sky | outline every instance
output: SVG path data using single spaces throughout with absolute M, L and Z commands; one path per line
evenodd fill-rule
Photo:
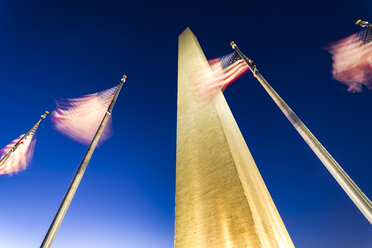
M 113 136 L 96 150 L 53 244 L 55 248 L 75 247 L 162 248 L 173 247 L 175 194 L 178 35 L 188 26 L 196 35 L 207 58 L 221 56 L 232 52 L 229 42 L 233 39 L 242 51 L 255 62 L 260 72 L 321 142 L 368 197 L 372 197 L 371 167 L 372 127 L 372 92 L 366 89 L 359 93 L 349 93 L 344 85 L 332 79 L 331 70 L 332 60 L 325 48 L 329 43 L 361 30 L 354 24 L 357 19 L 372 20 L 372 1 L 317 1 L 175 1 L 70 1 L 0 0 L 0 74 L 2 117 L 0 136 L 0 146 L 3 147 L 30 128 L 45 110 L 54 110 L 56 99 L 76 97 L 110 88 L 118 84 L 123 74 L 128 76 L 113 111 Z M 296 247 L 372 247 L 371 226 L 321 163 L 252 75 L 248 73 L 226 88 L 224 94 L 280 214 Z M 48 117 L 39 127 L 33 160 L 28 169 L 14 176 L 0 176 L 0 248 L 39 247 L 87 148 L 55 131 Z

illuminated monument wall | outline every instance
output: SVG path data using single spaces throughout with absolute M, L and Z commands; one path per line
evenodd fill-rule
M 196 38 L 190 29 L 186 29 L 179 37 L 178 84 L 177 150 L 175 230 L 175 248 L 235 248 L 258 247 L 294 247 L 292 242 L 252 157 L 223 95 L 220 91 L 213 101 L 198 101 L 194 91 L 195 72 L 202 70 L 209 70 L 209 66 Z

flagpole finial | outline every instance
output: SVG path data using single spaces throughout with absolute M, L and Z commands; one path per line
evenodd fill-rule
M 123 75 L 121 81 L 124 82 L 126 81 L 127 76 L 125 75 Z
M 237 48 L 237 46 L 234 41 L 231 41 L 230 44 L 233 49 L 235 49 L 236 46 Z
M 49 113 L 49 111 L 45 111 L 45 113 L 40 117 L 44 119 L 45 117 L 46 119 L 46 117 Z
M 367 21 L 363 21 L 360 19 L 356 21 L 355 24 L 360 26 L 363 27 L 367 27 L 371 28 L 372 27 L 372 23 L 370 23 Z

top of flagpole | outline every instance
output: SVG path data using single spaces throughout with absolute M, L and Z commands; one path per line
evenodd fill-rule
M 121 81 L 121 82 L 125 82 L 127 77 L 126 75 L 123 75 Z
M 367 21 L 363 21 L 360 19 L 356 21 L 355 24 L 360 26 L 363 27 L 372 27 L 372 24 Z

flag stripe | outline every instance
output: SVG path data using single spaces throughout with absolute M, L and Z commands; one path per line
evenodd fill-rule
M 76 98 L 61 100 L 56 102 L 57 106 L 51 115 L 52 122 L 54 123 L 54 128 L 70 138 L 80 143 L 88 145 L 93 138 L 104 116 L 117 88 L 117 86 L 110 89 Z M 111 118 L 109 118 L 108 122 L 100 139 L 100 143 L 105 140 L 108 139 L 111 134 Z
M 362 85 L 372 88 L 372 28 L 367 28 L 356 34 L 354 34 L 330 45 L 328 49 L 331 54 L 332 54 L 333 62 L 332 74 L 335 79 L 349 86 L 348 91 L 355 92 L 360 92 L 362 89 Z
M 17 148 L 4 163 L 0 168 L 0 175 L 7 174 L 13 174 L 26 169 L 31 161 L 34 149 L 35 141 L 34 136 L 36 132 L 39 125 L 36 125 L 34 129 L 26 136 Z M 2 149 L 0 151 L 0 155 L 1 153 L 0 159 L 7 155 L 10 150 L 20 141 L 24 134 L 22 134 Z
M 230 84 L 246 72 L 249 68 L 236 52 L 234 52 L 225 56 L 208 60 L 209 67 L 203 69 L 196 74 L 194 82 L 194 86 L 197 98 L 202 100 L 205 99 L 210 99 L 214 97 L 217 93 L 224 89 Z

